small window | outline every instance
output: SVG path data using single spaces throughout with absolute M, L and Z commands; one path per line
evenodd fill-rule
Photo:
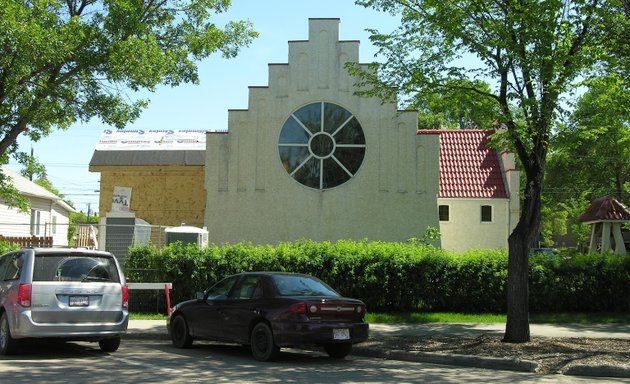
M 31 230 L 31 235 L 39 235 L 40 233 L 41 215 L 41 211 L 33 209 L 31 211 L 31 218 L 30 222 Z
M 488 205 L 485 205 L 481 206 L 481 222 L 492 222 L 492 206 Z
M 56 234 L 57 232 L 57 217 L 55 216 L 52 217 L 52 221 L 51 230 L 52 234 Z
M 7 280 L 18 280 L 20 277 L 23 263 L 23 259 L 21 254 L 17 253 L 16 254 L 12 254 L 9 258 L 7 263 L 6 268 L 4 279 Z
M 16 280 L 20 278 L 23 262 L 22 253 L 12 253 L 6 255 L 2 258 L 0 258 L 0 281 L 12 280 Z
M 449 215 L 449 205 L 439 205 L 439 221 L 449 221 L 450 216 Z

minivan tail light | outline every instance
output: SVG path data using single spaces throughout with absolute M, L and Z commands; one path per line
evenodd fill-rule
M 122 298 L 122 307 L 124 308 L 128 308 L 129 297 L 129 293 L 128 286 L 124 285 L 121 286 Z
M 301 314 L 306 314 L 306 307 L 307 309 L 306 303 L 297 303 L 292 305 L 288 308 L 288 312 L 292 313 Z
M 18 304 L 23 307 L 31 307 L 32 284 L 20 284 L 18 288 Z

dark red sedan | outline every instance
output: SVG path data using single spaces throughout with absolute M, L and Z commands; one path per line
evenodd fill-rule
M 179 303 L 173 309 L 167 323 L 170 336 L 175 347 L 184 348 L 191 346 L 194 339 L 212 340 L 249 345 L 255 360 L 268 361 L 275 359 L 281 347 L 300 347 L 323 346 L 328 355 L 334 358 L 343 358 L 351 352 L 352 345 L 368 339 L 369 325 L 364 321 L 365 305 L 362 301 L 341 296 L 321 280 L 307 275 L 276 272 L 253 272 L 232 275 L 214 285 L 200 298 Z

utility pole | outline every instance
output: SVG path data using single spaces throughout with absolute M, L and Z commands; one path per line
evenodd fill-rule
M 29 164 L 28 165 L 29 180 L 32 181 L 33 181 L 33 172 L 31 164 L 32 164 L 34 155 L 34 149 L 32 145 L 31 144 L 31 149 L 30 158 L 28 161 Z

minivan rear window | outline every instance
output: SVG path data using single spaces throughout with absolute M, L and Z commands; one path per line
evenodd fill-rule
M 81 256 L 65 254 L 56 254 L 52 255 L 36 255 L 35 259 L 33 275 L 33 281 L 69 281 L 92 282 L 111 282 L 120 283 L 118 272 L 115 264 L 113 258 L 109 257 L 91 256 Z

